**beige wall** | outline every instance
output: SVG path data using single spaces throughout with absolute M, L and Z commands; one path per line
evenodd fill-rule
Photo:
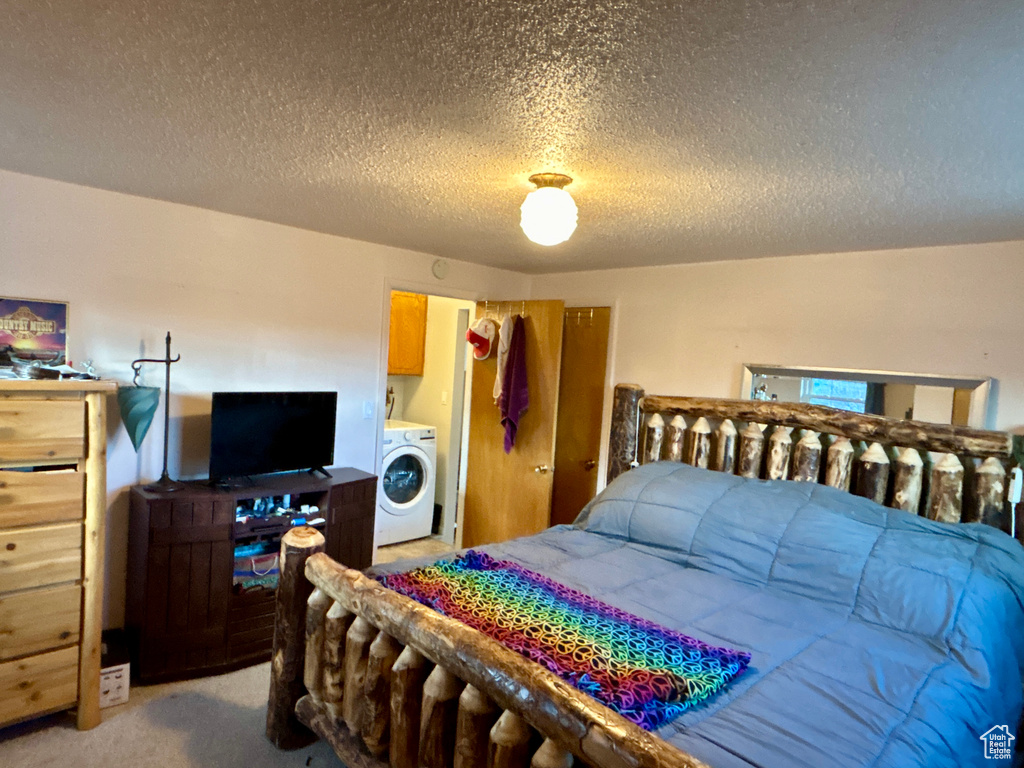
M 954 389 L 950 387 L 944 387 L 916 385 L 914 395 L 914 419 L 939 423 L 952 423 L 952 414 Z
M 3 295 L 69 300 L 71 360 L 93 359 L 100 374 L 127 382 L 132 358 L 161 354 L 163 334 L 170 329 L 183 360 L 175 367 L 172 381 L 171 474 L 198 478 L 206 472 L 210 392 L 218 390 L 323 388 L 340 392 L 335 463 L 376 471 L 385 391 L 384 338 L 388 291 L 393 288 L 474 299 L 562 298 L 569 305 L 613 306 L 608 383 L 636 381 L 651 391 L 737 396 L 743 362 L 994 376 L 991 426 L 1024 432 L 1024 311 L 1024 242 L 769 259 L 537 276 L 533 277 L 456 262 L 445 282 L 431 277 L 434 256 L 344 239 L 219 213 L 0 171 L 0 271 Z M 120 625 L 123 613 L 128 486 L 159 476 L 162 421 L 158 418 L 137 457 L 116 417 L 109 422 L 107 626 Z M 144 382 L 160 384 L 159 370 L 149 368 Z M 362 418 L 368 401 L 374 416 Z
M 884 409 L 886 417 L 904 419 L 909 411 L 913 413 L 915 385 L 911 384 L 886 383 L 884 390 Z
M 396 420 L 404 420 L 405 398 L 405 391 L 406 381 L 408 377 L 399 375 L 389 375 L 386 382 L 387 387 L 391 389 L 393 393 L 393 403 L 391 409 L 386 413 L 386 417 Z
M 761 380 L 767 385 L 766 392 L 769 398 L 774 394 L 777 400 L 784 402 L 800 402 L 801 387 L 803 379 L 799 377 L 790 377 L 770 376 Z M 737 397 L 748 397 L 750 393 L 737 393 Z
M 163 336 L 169 329 L 182 359 L 172 370 L 170 473 L 176 477 L 200 477 L 208 470 L 209 393 L 221 390 L 325 389 L 339 391 L 335 464 L 375 472 L 379 459 L 379 437 L 383 415 L 386 363 L 382 356 L 388 291 L 392 287 L 476 298 L 518 298 L 529 291 L 529 279 L 522 275 L 454 261 L 444 282 L 431 276 L 432 255 L 375 245 L 205 210 L 0 171 L 0 290 L 8 296 L 70 301 L 70 358 L 77 363 L 91 357 L 101 375 L 130 382 L 130 361 L 141 356 L 163 356 Z M 106 626 L 120 625 L 123 614 L 129 485 L 158 478 L 162 459 L 162 418 L 159 414 L 137 457 L 116 416 L 109 423 Z M 161 384 L 160 367 L 148 367 L 143 383 Z M 368 401 L 374 413 L 364 420 L 363 407 Z
M 991 376 L 997 380 L 990 402 L 990 426 L 1024 432 L 1024 310 L 1024 241 L 895 251 L 817 255 L 537 276 L 533 282 L 533 299 L 561 298 L 570 306 L 613 304 L 613 322 L 608 381 L 638 382 L 650 392 L 735 397 L 739 391 L 743 363 L 871 369 L 972 376 Z
M 458 455 L 458 440 L 454 441 L 451 428 L 455 388 L 454 376 L 457 348 L 466 344 L 464 335 L 458 336 L 458 311 L 465 308 L 472 314 L 475 310 L 474 302 L 428 295 L 426 334 L 426 345 L 423 376 L 391 377 L 404 379 L 404 420 L 435 426 L 437 439 L 437 477 L 435 489 L 435 502 L 443 506 L 442 532 L 449 530 L 455 517 L 457 468 L 449 458 Z

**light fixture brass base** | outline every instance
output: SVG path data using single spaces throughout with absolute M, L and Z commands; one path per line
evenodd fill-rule
M 572 178 L 566 175 L 557 173 L 540 173 L 529 176 L 529 181 L 539 188 L 546 187 L 554 187 L 560 189 L 573 182 Z

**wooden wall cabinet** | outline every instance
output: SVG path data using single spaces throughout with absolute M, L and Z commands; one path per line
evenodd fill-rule
M 326 537 L 328 555 L 357 570 L 371 566 L 377 477 L 351 468 L 334 469 L 329 480 L 303 473 L 267 476 L 241 488 L 221 489 L 202 482 L 185 483 L 183 489 L 175 491 L 148 490 L 142 486 L 131 488 L 126 626 L 132 653 L 132 674 L 137 681 L 149 683 L 214 673 L 269 660 L 272 643 L 275 603 L 275 590 L 267 588 L 240 590 L 233 586 L 235 545 L 256 540 L 276 541 L 291 526 L 290 519 L 236 521 L 235 508 L 246 500 L 289 494 L 300 503 L 315 505 L 326 522 L 318 526 Z
M 388 358 L 388 375 L 423 375 L 425 352 L 427 305 L 427 296 L 409 292 L 391 291 L 391 303 Z
M 117 388 L 113 382 L 0 381 L 0 726 L 76 706 L 78 728 L 90 729 L 100 723 L 99 696 L 106 502 L 106 444 L 105 397 Z

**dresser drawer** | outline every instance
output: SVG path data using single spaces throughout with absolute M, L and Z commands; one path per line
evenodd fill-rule
M 10 530 L 0 530 L 0 590 L 7 592 L 79 580 L 81 576 L 82 552 L 82 523 L 63 523 L 59 524 Z
M 76 461 L 85 455 L 85 403 L 81 400 L 53 400 L 11 399 L 0 401 L 0 463 L 56 462 L 61 460 Z
M 79 647 L 74 646 L 18 660 L 0 663 L 0 726 L 36 715 L 68 707 L 76 703 L 78 694 L 78 673 Z
M 77 585 L 38 589 L 0 595 L 0 660 L 5 660 L 73 644 L 79 642 L 81 601 L 81 587 Z
M 69 472 L 65 471 L 39 472 L 0 471 L 0 529 L 20 526 L 44 524 L 82 519 L 84 512 L 84 472 Z

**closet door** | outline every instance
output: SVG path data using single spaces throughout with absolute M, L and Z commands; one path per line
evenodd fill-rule
M 562 345 L 564 303 L 560 301 L 504 301 L 477 303 L 477 318 L 484 316 L 486 310 L 523 314 L 526 337 L 526 360 L 529 406 L 519 422 L 515 445 L 509 455 L 504 452 L 504 429 L 500 422 L 500 412 L 492 397 L 497 369 L 496 353 L 484 360 L 471 360 L 472 378 L 465 510 L 463 524 L 462 546 L 469 547 L 537 533 L 550 525 L 556 425 Z
M 556 434 L 556 464 L 558 471 L 554 479 L 551 519 L 551 525 L 572 523 L 582 509 L 596 494 L 598 475 L 597 468 L 600 451 L 606 368 L 610 322 L 610 307 L 567 308 L 565 316 L 560 392 Z

